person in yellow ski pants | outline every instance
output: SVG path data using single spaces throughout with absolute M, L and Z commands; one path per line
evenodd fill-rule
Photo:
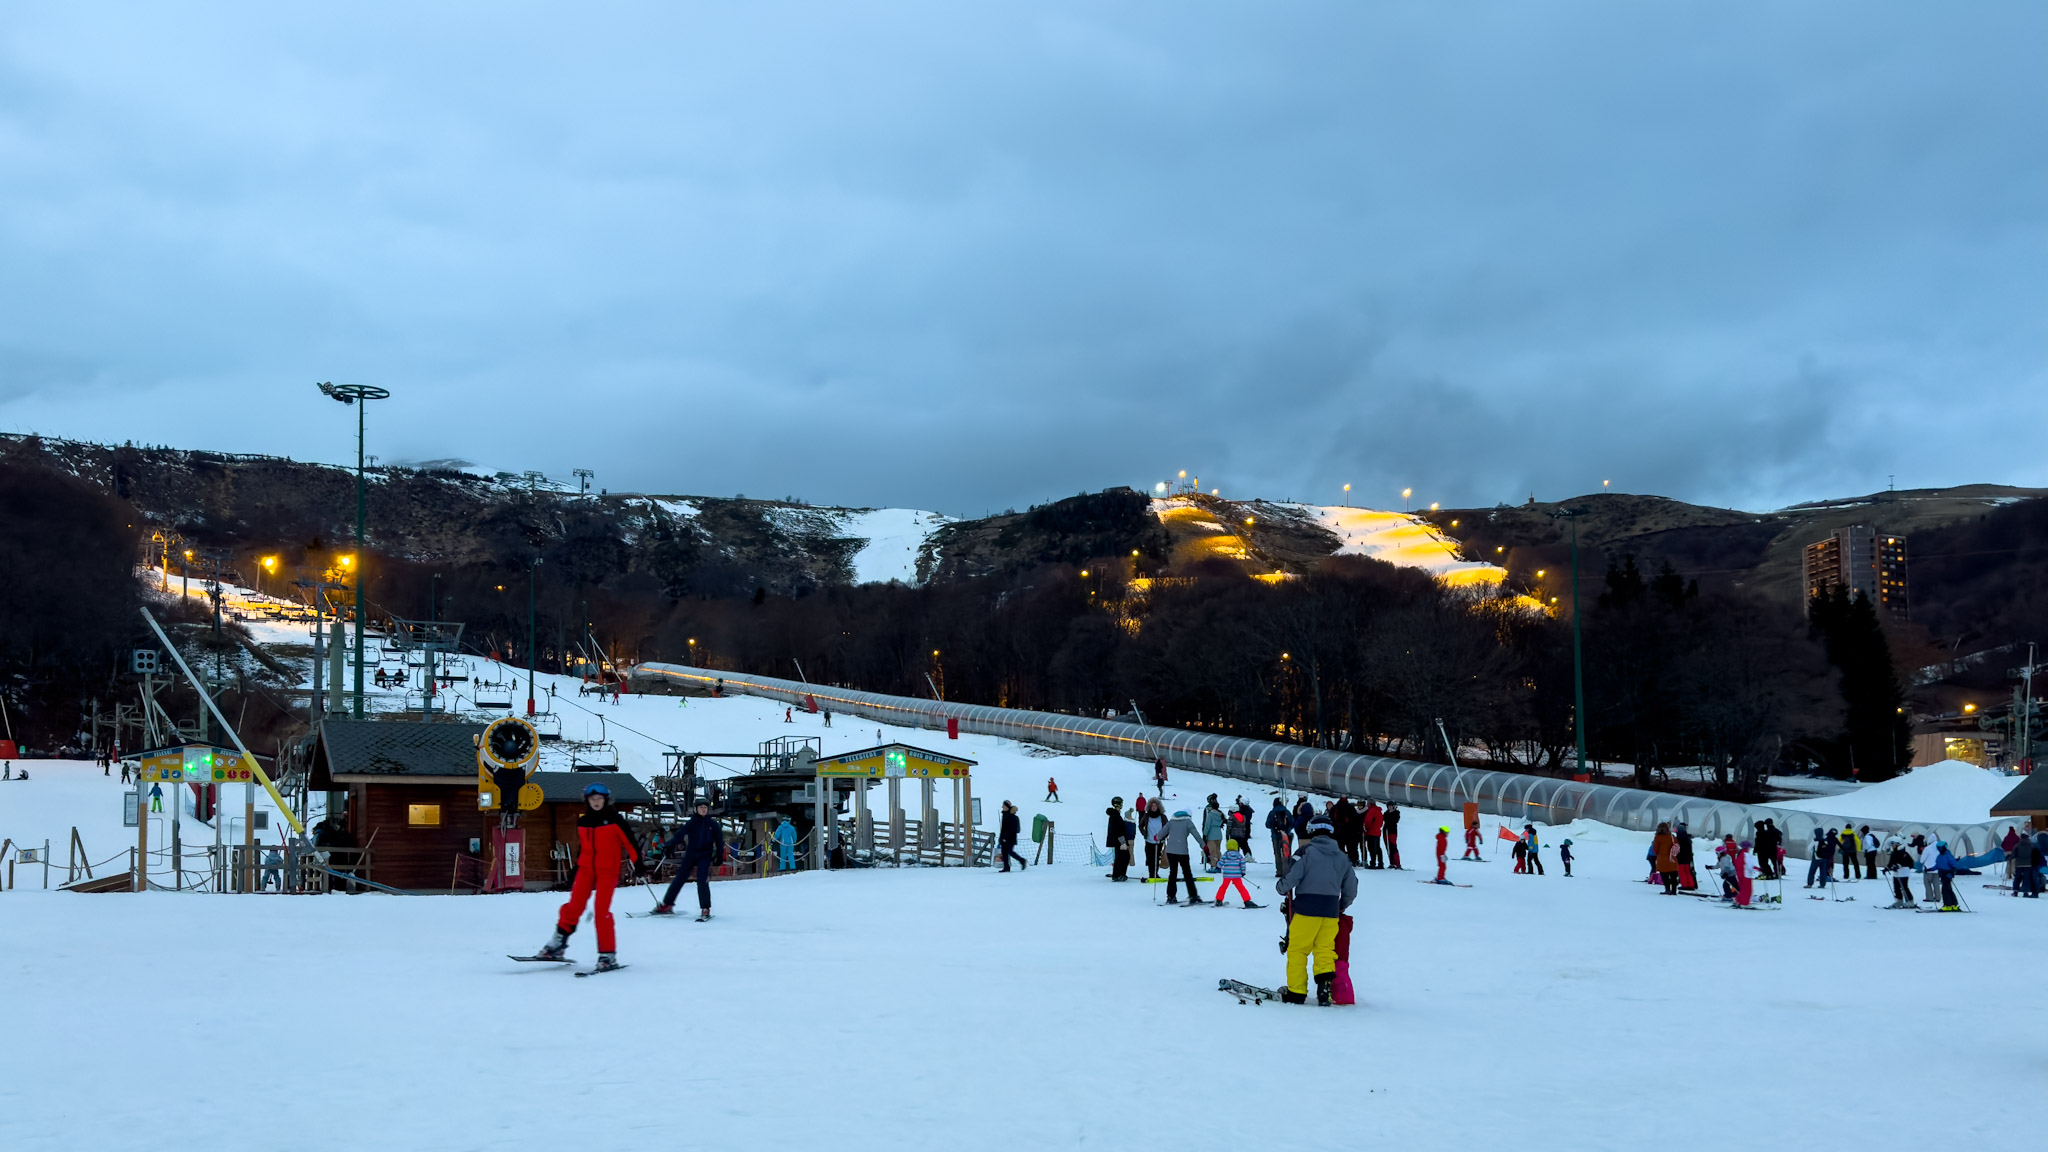
M 1287 945 L 1287 988 L 1282 994 L 1282 1003 L 1305 1004 L 1311 954 L 1318 1005 L 1331 1006 L 1340 918 L 1357 894 L 1357 881 L 1348 859 L 1335 842 L 1331 820 L 1319 815 L 1309 822 L 1304 843 L 1275 884 L 1276 891 L 1288 897 L 1290 910 Z

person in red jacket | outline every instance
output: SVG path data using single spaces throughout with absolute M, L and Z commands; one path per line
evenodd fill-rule
M 1440 827 L 1436 840 L 1437 874 L 1435 878 L 1435 883 L 1448 883 L 1446 873 L 1449 835 L 1447 827 Z
M 549 960 L 564 959 L 568 938 L 576 929 L 587 903 L 595 896 L 594 915 L 599 953 L 596 971 L 617 969 L 614 922 L 610 907 L 623 862 L 630 859 L 638 869 L 642 864 L 629 827 L 618 811 L 610 806 L 610 789 L 598 782 L 583 789 L 587 809 L 577 820 L 578 849 L 575 878 L 569 901 L 561 906 L 554 934 L 536 957 Z
M 1384 867 L 1381 839 L 1383 828 L 1383 812 L 1375 800 L 1371 800 L 1361 816 L 1361 831 L 1364 838 L 1365 858 L 1364 868 L 1379 869 Z

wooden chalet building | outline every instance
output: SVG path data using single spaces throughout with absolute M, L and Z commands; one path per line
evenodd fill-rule
M 485 725 L 450 721 L 357 720 L 332 718 L 323 721 L 315 738 L 309 786 L 316 790 L 347 793 L 341 826 L 354 846 L 368 850 L 366 879 L 395 888 L 419 891 L 451 891 L 461 858 L 469 858 L 472 870 L 488 858 L 491 833 L 501 815 L 478 809 L 476 742 Z M 556 844 L 574 853 L 575 822 L 583 809 L 583 788 L 601 782 L 611 790 L 613 804 L 627 813 L 654 800 L 642 782 L 623 772 L 547 772 L 532 775 L 544 795 L 543 805 L 522 815 L 521 826 L 526 832 L 526 886 L 548 888 L 558 879 L 552 867 Z

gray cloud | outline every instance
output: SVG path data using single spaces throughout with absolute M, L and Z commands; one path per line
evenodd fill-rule
M 0 16 L 0 428 L 343 459 L 354 423 L 311 388 L 320 379 L 383 383 L 397 395 L 370 410 L 374 454 L 562 474 L 586 465 L 611 489 L 800 494 L 819 502 L 907 504 L 969 514 L 1189 469 L 1233 493 L 1389 502 L 1404 485 L 1451 504 L 1562 496 L 1599 485 L 1754 507 L 1909 483 L 2048 482 L 2038 455 L 1984 451 L 2007 430 L 2048 427 L 2048 155 L 2043 149 L 2048 9 L 1842 3 L 1790 6 L 1198 4 L 826 4 L 526 6 L 106 12 L 76 5 Z

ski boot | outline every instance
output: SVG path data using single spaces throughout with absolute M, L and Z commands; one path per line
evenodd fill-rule
M 1321 973 L 1314 976 L 1316 1002 L 1319 1007 L 1330 1007 L 1332 1003 L 1334 973 Z
M 569 935 L 558 926 L 548 941 L 535 955 L 537 959 L 556 961 L 565 960 L 566 946 Z
M 600 953 L 593 971 L 600 972 L 615 970 L 621 967 L 616 958 L 615 953 Z
M 695 921 L 700 923 L 709 921 L 712 917 L 712 913 L 709 908 L 705 908 L 700 911 L 700 915 Z
M 650 911 L 650 915 L 665 916 L 671 916 L 675 914 L 672 904 L 660 904 Z
M 1303 1005 L 1307 1003 L 1306 993 L 1297 993 L 1283 988 L 1280 993 L 1280 1001 L 1284 1004 L 1292 1004 Z
M 1259 909 L 1266 906 L 1248 900 L 1243 903 L 1242 907 L 1246 909 Z

